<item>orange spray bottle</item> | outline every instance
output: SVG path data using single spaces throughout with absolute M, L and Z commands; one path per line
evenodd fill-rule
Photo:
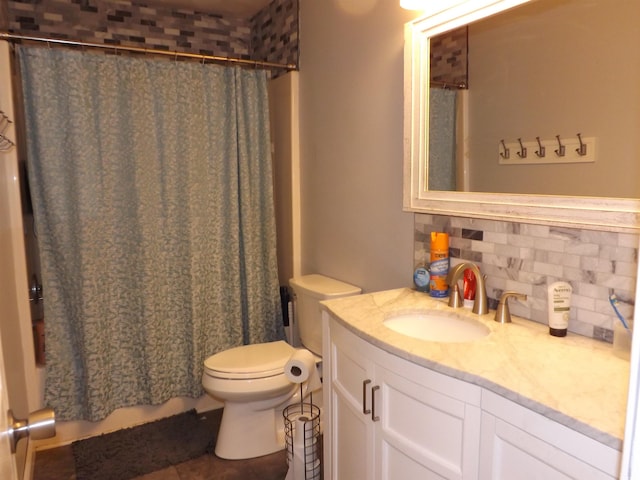
M 430 293 L 432 297 L 441 298 L 448 296 L 448 290 L 447 277 L 449 269 L 449 237 L 447 233 L 431 232 L 430 262 Z

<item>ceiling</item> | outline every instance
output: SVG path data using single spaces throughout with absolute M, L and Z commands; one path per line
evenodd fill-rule
M 273 0 L 146 0 L 145 3 L 150 6 L 161 6 L 199 11 L 200 12 L 224 14 L 238 16 L 247 18 L 252 16 L 267 5 Z

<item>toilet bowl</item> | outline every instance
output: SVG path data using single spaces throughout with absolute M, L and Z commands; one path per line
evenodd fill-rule
M 202 383 L 205 391 L 210 395 L 224 402 L 224 409 L 216 443 L 215 452 L 218 457 L 228 459 L 247 459 L 269 454 L 284 449 L 284 421 L 282 413 L 285 407 L 306 397 L 309 392 L 308 383 L 292 383 L 285 374 L 285 366 L 297 349 L 282 341 L 235 347 L 213 355 L 205 360 Z M 300 335 L 303 346 L 309 344 L 311 352 L 320 360 L 321 348 L 321 326 L 319 300 L 359 294 L 361 290 L 357 287 L 319 275 L 309 275 L 290 280 L 296 297 Z M 302 328 L 305 323 L 315 323 L 313 327 Z
M 275 452 L 283 448 L 284 436 L 282 414 L 278 415 L 286 405 L 299 399 L 299 385 L 290 382 L 284 372 L 285 364 L 296 350 L 284 341 L 273 342 L 236 347 L 212 356 L 206 360 L 203 376 L 203 387 L 208 394 L 224 402 L 224 410 L 215 450 L 217 457 L 229 459 L 252 458 Z

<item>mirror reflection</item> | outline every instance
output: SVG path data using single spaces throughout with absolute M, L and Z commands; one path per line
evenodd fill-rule
M 515 8 L 471 24 L 461 30 L 431 38 L 431 69 L 428 190 L 631 198 L 640 198 L 640 148 L 636 137 L 640 126 L 640 31 L 637 27 L 640 5 L 637 0 L 542 0 Z M 433 62 L 451 65 L 450 78 Z M 468 50 L 459 44 L 461 38 L 467 41 Z

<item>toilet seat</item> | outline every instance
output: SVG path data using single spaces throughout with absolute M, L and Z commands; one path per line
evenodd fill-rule
M 295 349 L 284 341 L 275 341 L 266 343 L 247 345 L 232 348 L 208 357 L 204 363 L 205 374 L 216 378 L 236 380 L 247 380 L 260 379 L 284 374 L 284 366 L 294 353 Z

